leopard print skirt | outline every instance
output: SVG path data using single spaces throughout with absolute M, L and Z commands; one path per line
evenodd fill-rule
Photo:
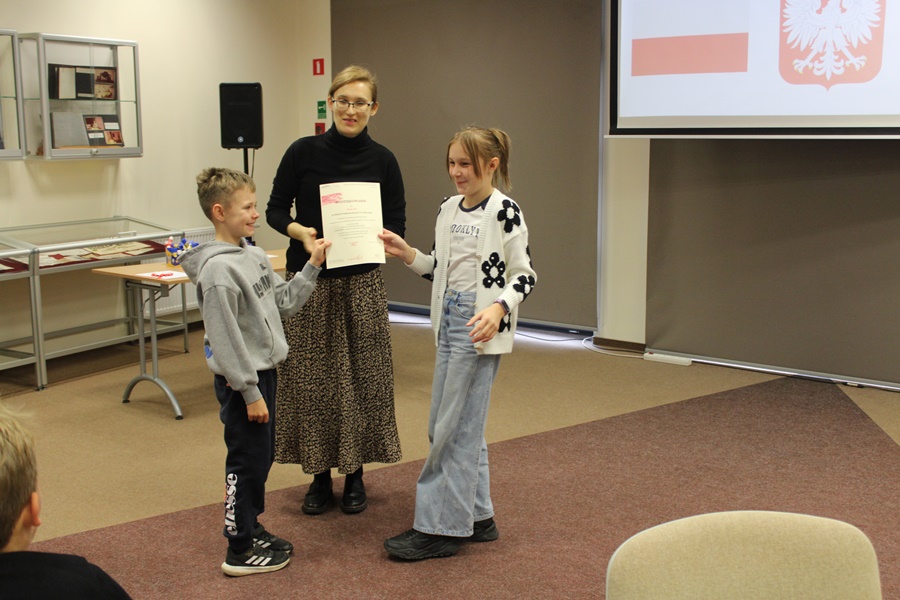
M 341 474 L 351 473 L 367 462 L 393 463 L 402 459 L 395 415 L 391 338 L 385 286 L 380 268 L 367 273 L 339 278 L 319 278 L 313 293 L 299 313 L 283 322 L 289 348 L 287 359 L 279 368 L 276 401 L 276 445 L 275 460 L 280 463 L 301 464 L 305 473 L 314 474 L 336 467 Z M 296 273 L 286 272 L 289 281 Z

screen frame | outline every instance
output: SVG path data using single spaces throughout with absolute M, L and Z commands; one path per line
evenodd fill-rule
M 606 30 L 608 43 L 607 54 L 608 83 L 607 87 L 607 127 L 604 137 L 639 138 L 783 138 L 793 139 L 816 138 L 889 139 L 900 139 L 900 126 L 798 126 L 775 127 L 769 126 L 747 127 L 644 127 L 624 126 L 619 124 L 619 79 L 621 70 L 619 45 L 621 40 L 620 21 L 620 4 L 629 0 L 609 0 L 609 17 L 606 24 Z

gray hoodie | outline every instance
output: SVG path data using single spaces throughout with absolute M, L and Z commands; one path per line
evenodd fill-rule
M 248 404 L 259 400 L 262 396 L 257 386 L 257 371 L 273 369 L 286 358 L 288 349 L 281 320 L 297 313 L 313 292 L 320 268 L 308 263 L 289 283 L 275 273 L 266 254 L 262 249 L 244 244 L 240 246 L 220 241 L 210 241 L 193 248 L 182 257 L 181 264 L 185 272 L 197 287 L 197 297 L 205 328 L 204 347 L 208 365 L 213 373 L 224 376 L 232 388 L 241 393 Z

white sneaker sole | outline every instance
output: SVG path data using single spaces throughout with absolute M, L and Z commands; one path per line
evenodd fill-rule
M 273 572 L 281 569 L 287 566 L 290 562 L 290 557 L 286 561 L 277 564 L 264 566 L 243 565 L 231 565 L 224 561 L 221 566 L 223 573 L 230 576 L 235 577 Z

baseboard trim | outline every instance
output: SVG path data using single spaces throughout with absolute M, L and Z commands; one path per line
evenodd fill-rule
M 538 321 L 520 317 L 518 320 L 518 327 L 530 329 L 550 331 L 558 333 L 581 335 L 585 337 L 589 337 L 593 334 L 593 330 L 586 329 L 582 326 L 551 322 Z M 429 316 L 430 314 L 430 307 L 389 301 L 388 306 L 389 311 Z

